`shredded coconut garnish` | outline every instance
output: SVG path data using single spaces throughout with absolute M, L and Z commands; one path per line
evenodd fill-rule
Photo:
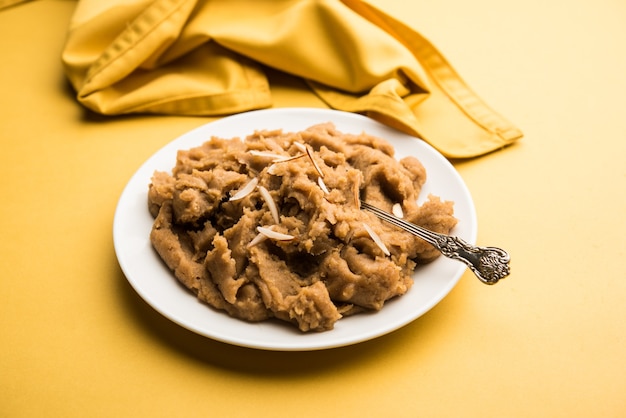
M 277 165 L 276 163 L 272 163 L 267 169 L 267 173 L 271 175 L 275 175 L 276 173 L 276 169 Z
M 307 146 L 299 142 L 294 142 L 293 144 L 302 152 L 307 152 Z
M 278 154 L 270 152 L 254 150 L 250 150 L 249 153 L 254 156 L 259 157 L 272 159 L 274 162 L 286 160 L 291 158 L 293 157 Z
M 273 162 L 275 163 L 282 163 L 287 162 L 301 158 L 305 156 L 307 154 L 299 154 L 291 157 L 287 157 L 283 159 L 276 161 Z
M 276 168 L 277 164 L 283 163 L 295 160 L 306 156 L 306 154 L 298 154 L 298 155 L 290 157 L 286 157 L 282 159 L 272 161 L 272 163 L 269 167 L 267 171 L 269 174 L 274 175 L 275 173 Z
M 231 197 L 230 197 L 229 201 L 234 201 L 242 199 L 251 193 L 256 187 L 258 183 L 258 178 L 255 177 L 247 183 L 247 184 Z
M 295 237 L 293 235 L 285 234 L 275 231 L 270 227 L 266 227 L 258 226 L 257 229 L 258 232 L 263 235 L 270 239 L 280 241 L 289 241 L 294 239 Z
M 392 212 L 395 216 L 399 218 L 403 218 L 404 216 L 401 204 L 399 203 L 395 203 L 392 207 Z
M 258 187 L 258 188 L 261 195 L 265 201 L 276 224 L 280 223 L 279 214 L 278 215 L 278 210 L 274 201 L 269 192 L 265 187 L 261 186 Z
M 324 175 L 320 168 L 316 162 L 314 158 L 311 150 L 310 147 L 307 146 L 305 149 L 314 167 L 318 173 L 320 177 L 324 178 Z
M 360 209 L 361 205 L 359 193 L 359 188 L 357 183 L 354 183 L 353 190 L 353 195 L 355 202 L 356 207 L 357 205 L 357 209 Z
M 362 223 L 362 224 L 372 239 L 383 252 L 386 256 L 390 256 L 390 252 L 382 241 L 380 237 L 372 229 L 367 223 Z
M 261 233 L 259 233 L 248 243 L 247 248 L 248 248 L 252 247 L 268 239 L 269 238 L 265 235 Z
M 325 183 L 321 177 L 320 178 L 319 176 L 317 181 L 319 186 L 326 195 L 328 195 L 330 192 Z

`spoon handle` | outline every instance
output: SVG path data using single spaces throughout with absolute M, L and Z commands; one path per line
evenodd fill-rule
M 471 245 L 460 238 L 431 231 L 412 223 L 406 221 L 361 200 L 361 208 L 371 212 L 381 219 L 390 223 L 425 240 L 436 248 L 445 256 L 465 263 L 481 282 L 491 285 L 508 276 L 510 272 L 510 256 L 505 250 L 495 247 L 481 247 Z

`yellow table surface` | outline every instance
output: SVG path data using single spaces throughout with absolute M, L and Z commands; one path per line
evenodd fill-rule
M 0 11 L 0 234 L 0 417 L 191 417 L 195 416 L 288 417 L 626 417 L 626 163 L 626 3 L 620 0 L 434 1 L 378 0 L 373 3 L 427 35 L 484 100 L 518 125 L 526 135 L 517 145 L 479 159 L 454 163 L 474 197 L 479 223 L 478 244 L 504 246 L 512 255 L 512 276 L 493 287 L 484 286 L 467 271 L 447 298 L 422 317 L 388 336 L 348 347 L 312 352 L 270 352 L 232 346 L 201 337 L 174 324 L 147 305 L 130 286 L 117 264 L 112 241 L 112 219 L 121 190 L 143 161 L 178 135 L 207 122 L 208 118 L 152 116 L 100 117 L 79 107 L 64 78 L 59 56 L 76 2 L 40 0 Z M 275 106 L 325 107 L 313 94 L 294 89 L 301 82 L 276 75 Z

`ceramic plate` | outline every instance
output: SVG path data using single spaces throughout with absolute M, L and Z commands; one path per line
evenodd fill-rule
M 148 185 L 155 170 L 170 172 L 175 163 L 177 150 L 198 146 L 213 136 L 225 138 L 244 137 L 260 129 L 282 129 L 286 131 L 301 131 L 316 123 L 333 122 L 339 130 L 348 133 L 366 133 L 386 139 L 394 146 L 398 158 L 410 155 L 417 157 L 426 168 L 428 177 L 422 191 L 422 200 L 430 193 L 455 202 L 454 211 L 459 221 L 452 233 L 473 244 L 476 240 L 477 228 L 475 211 L 471 197 L 462 179 L 450 163 L 438 152 L 422 140 L 399 132 L 366 117 L 355 114 L 323 109 L 286 108 L 254 111 L 227 117 L 200 127 L 181 136 L 164 147 L 146 161 L 132 177 L 122 193 L 116 211 L 113 228 L 115 250 L 121 267 L 130 284 L 145 301 L 164 316 L 189 330 L 213 339 L 240 346 L 270 350 L 293 351 L 316 350 L 350 345 L 378 337 L 400 328 L 424 314 L 444 298 L 456 284 L 466 268 L 462 263 L 442 257 L 427 265 L 418 267 L 414 274 L 415 283 L 407 294 L 387 302 L 381 312 L 356 315 L 339 320 L 332 331 L 317 333 L 302 333 L 293 326 L 279 322 L 248 323 L 231 317 L 198 301 L 195 296 L 178 282 L 153 249 L 149 240 L 153 220 L 147 208 Z

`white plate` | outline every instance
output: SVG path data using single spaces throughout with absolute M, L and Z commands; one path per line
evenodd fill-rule
M 428 180 L 423 188 L 422 197 L 431 193 L 455 202 L 455 216 L 460 220 L 452 233 L 471 243 L 475 243 L 477 230 L 475 210 L 471 197 L 462 179 L 450 163 L 439 153 L 423 141 L 402 133 L 363 116 L 355 114 L 323 109 L 288 108 L 255 111 L 228 117 L 202 126 L 183 135 L 167 145 L 146 161 L 132 177 L 121 195 L 116 211 L 113 228 L 115 250 L 121 267 L 131 285 L 146 302 L 163 315 L 178 324 L 203 336 L 235 345 L 270 350 L 293 351 L 315 350 L 350 345 L 384 335 L 403 326 L 424 314 L 445 297 L 456 284 L 465 270 L 465 264 L 442 257 L 425 266 L 418 267 L 414 275 L 415 283 L 407 294 L 387 302 L 379 313 L 361 314 L 339 320 L 332 331 L 302 334 L 294 326 L 277 322 L 249 323 L 233 318 L 198 301 L 195 296 L 177 281 L 152 248 L 149 237 L 153 221 L 147 206 L 147 193 L 152 174 L 156 170 L 170 172 L 175 163 L 177 150 L 198 146 L 213 136 L 225 138 L 244 137 L 260 129 L 282 129 L 286 131 L 300 131 L 314 124 L 332 121 L 340 131 L 347 133 L 366 133 L 386 139 L 395 147 L 397 157 L 415 155 L 427 169 Z

